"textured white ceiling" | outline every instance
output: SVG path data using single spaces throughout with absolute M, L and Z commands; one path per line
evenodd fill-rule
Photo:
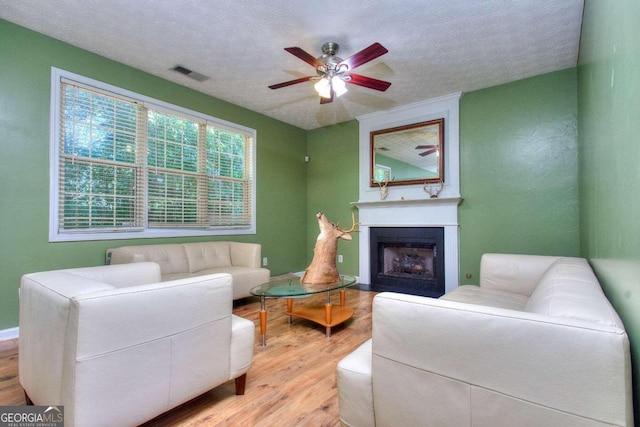
M 0 0 L 0 18 L 10 21 L 114 60 L 302 128 L 311 129 L 350 120 L 360 115 L 408 104 L 455 92 L 467 92 L 573 66 L 577 63 L 583 0 L 353 0 L 349 1 L 233 0 Z M 348 84 L 349 92 L 330 104 L 321 105 L 310 81 L 273 91 L 266 86 L 316 73 L 311 66 L 283 50 L 296 45 L 316 57 L 321 55 L 321 44 L 329 40 L 340 44 L 339 56 L 346 58 L 377 41 L 390 50 L 387 54 L 358 68 L 356 73 L 392 82 L 386 93 Z M 178 64 L 211 78 L 200 83 L 170 70 Z

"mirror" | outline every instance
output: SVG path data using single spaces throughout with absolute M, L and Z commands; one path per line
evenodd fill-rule
M 444 118 L 370 132 L 371 178 L 371 187 L 377 186 L 386 182 L 388 186 L 397 185 L 424 184 L 424 183 L 444 181 Z

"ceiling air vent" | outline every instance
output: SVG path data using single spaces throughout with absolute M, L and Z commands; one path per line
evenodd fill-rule
M 197 72 L 195 72 L 187 68 L 180 65 L 176 65 L 176 66 L 172 68 L 172 70 L 182 74 L 199 82 L 202 82 L 209 79 L 210 77 L 204 75 Z

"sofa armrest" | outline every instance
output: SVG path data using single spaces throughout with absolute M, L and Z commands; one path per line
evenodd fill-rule
M 253 349 L 255 337 L 255 324 L 249 320 L 232 314 L 231 352 L 230 357 L 231 364 L 230 371 L 230 378 L 235 378 L 247 372 L 253 363 Z
M 261 245 L 255 243 L 229 242 L 230 246 L 230 253 L 232 266 L 259 268 L 261 267 Z
M 508 254 L 486 253 L 481 256 L 480 275 L 480 287 L 489 289 L 493 289 L 516 293 L 527 296 L 531 295 L 541 277 L 550 266 L 561 257 L 551 256 Z
M 341 360 L 337 366 L 337 381 L 340 423 L 345 426 L 375 426 L 371 368 L 372 360 L 372 343 L 370 338 Z
M 458 414 L 463 418 L 488 416 L 501 417 L 500 412 L 487 416 L 487 412 L 514 402 L 525 402 L 540 411 L 561 412 L 623 426 L 632 418 L 629 341 L 623 329 L 594 323 L 477 305 L 399 294 L 381 293 L 375 297 L 373 307 L 372 370 L 377 423 L 418 424 L 428 418 L 436 426 L 442 414 Z M 488 397 L 499 404 L 492 408 L 479 402 Z M 456 425 L 456 419 L 442 420 Z
M 110 285 L 62 270 L 33 273 L 23 275 L 21 279 L 19 305 L 20 350 L 19 355 L 19 377 L 20 383 L 35 404 L 45 404 L 47 401 L 62 405 L 62 376 L 65 353 L 65 343 L 69 319 L 69 312 L 71 297 L 80 294 L 112 289 Z

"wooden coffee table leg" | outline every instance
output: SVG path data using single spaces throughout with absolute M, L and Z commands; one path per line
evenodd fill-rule
M 261 344 L 262 348 L 266 346 L 266 338 L 267 316 L 265 300 L 265 297 L 261 295 L 260 299 L 261 305 L 259 316 L 260 320 Z
M 287 313 L 293 313 L 292 312 L 292 307 L 293 299 L 291 298 L 287 298 Z M 292 317 L 294 317 L 290 314 L 288 316 L 288 324 L 291 325 L 292 325 Z
M 325 305 L 325 321 L 327 325 L 331 325 L 332 315 L 332 306 L 330 298 L 330 291 L 328 291 L 327 294 L 327 301 Z M 326 336 L 327 338 L 331 337 L 331 328 L 330 326 L 326 326 Z

